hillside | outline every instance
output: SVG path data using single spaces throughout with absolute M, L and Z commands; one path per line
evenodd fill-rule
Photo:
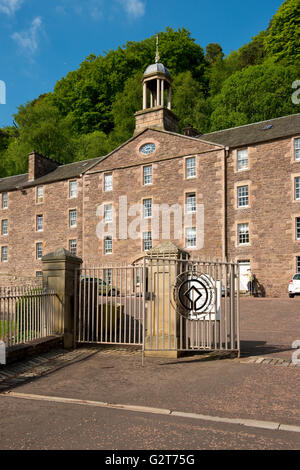
M 209 44 L 205 51 L 192 37 L 190 32 L 183 28 L 176 31 L 170 28 L 160 33 L 160 60 L 170 69 L 173 79 L 173 111 L 179 116 L 181 128 L 189 124 L 199 129 L 202 133 L 232 127 L 300 112 L 300 106 L 292 103 L 292 83 L 300 77 L 300 0 L 286 0 L 272 19 L 268 28 L 253 38 L 251 42 L 225 57 L 221 44 Z M 27 155 L 33 149 L 64 163 L 91 158 L 105 154 L 132 136 L 134 125 L 134 112 L 141 108 L 142 98 L 141 78 L 146 67 L 153 62 L 155 55 L 155 38 L 151 37 L 140 42 L 128 42 L 125 46 L 110 51 L 104 56 L 89 55 L 78 68 L 57 83 L 52 93 L 48 93 L 18 108 L 18 113 L 14 116 L 15 126 L 0 130 L 0 177 L 27 172 Z

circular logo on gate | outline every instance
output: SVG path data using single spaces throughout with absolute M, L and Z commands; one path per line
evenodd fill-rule
M 173 297 L 176 304 L 176 307 L 180 314 L 185 317 L 191 319 L 199 319 L 211 311 L 214 306 L 215 300 L 215 282 L 209 275 L 201 273 L 191 272 L 187 272 L 179 275 L 176 280 L 173 290 Z

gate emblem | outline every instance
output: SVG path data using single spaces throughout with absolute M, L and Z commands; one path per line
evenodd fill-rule
M 209 276 L 203 273 L 187 272 L 179 275 L 176 280 L 173 290 L 173 296 L 177 309 L 182 316 L 191 319 L 200 319 L 205 315 L 209 313 L 214 309 L 215 303 L 215 281 Z

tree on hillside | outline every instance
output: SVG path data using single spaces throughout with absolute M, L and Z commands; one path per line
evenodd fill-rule
M 191 72 L 183 72 L 176 77 L 173 84 L 173 110 L 176 115 L 180 117 L 180 131 L 182 131 L 185 127 L 190 125 L 197 129 L 202 133 L 208 132 L 210 125 L 210 112 L 211 112 L 208 101 L 206 100 L 203 92 L 203 88 L 199 82 L 193 78 Z
M 214 64 L 217 60 L 222 59 L 223 59 L 224 55 L 222 47 L 217 43 L 211 43 L 207 45 L 206 49 L 206 53 L 205 57 L 207 61 L 210 65 Z
M 285 0 L 277 12 L 272 19 L 266 34 L 264 44 L 267 55 L 273 58 L 277 61 L 283 61 L 288 64 L 295 64 L 300 62 L 300 0 Z
M 18 126 L 19 134 L 18 140 L 30 151 L 35 150 L 54 159 L 63 163 L 68 163 L 73 161 L 73 157 L 74 150 L 72 146 L 72 136 L 70 126 L 67 119 L 62 120 L 59 111 L 51 102 L 51 95 L 41 98 L 18 108 L 18 112 L 15 116 L 15 120 Z
M 293 92 L 292 87 L 293 81 L 297 79 L 297 68 L 293 66 L 284 66 L 271 63 L 257 66 L 250 66 L 240 72 L 237 72 L 227 79 L 222 88 L 221 93 L 212 100 L 212 105 L 214 110 L 211 117 L 211 130 L 218 130 L 260 121 L 300 112 L 300 105 L 293 104 L 291 98 Z
M 238 55 L 240 63 L 243 68 L 252 65 L 257 65 L 261 64 L 264 60 L 266 54 L 265 51 L 264 41 L 265 39 L 266 33 L 263 31 L 253 38 L 250 43 L 243 46 L 238 50 Z
M 52 98 L 55 105 L 63 117 L 67 117 L 75 133 L 81 134 L 90 133 L 96 130 L 100 130 L 108 134 L 114 129 L 114 117 L 112 113 L 112 107 L 118 93 L 122 93 L 126 82 L 137 73 L 143 73 L 148 65 L 154 62 L 155 54 L 155 36 L 138 43 L 129 41 L 125 46 L 114 51 L 110 51 L 104 57 L 92 55 L 85 60 L 77 71 L 71 72 L 56 84 Z M 189 31 L 183 28 L 176 31 L 168 27 L 165 32 L 159 33 L 159 49 L 161 60 L 169 69 L 174 78 L 179 73 L 189 70 L 196 79 L 203 82 L 205 78 L 205 70 L 206 64 L 203 50 L 191 37 Z
M 135 127 L 135 112 L 141 110 L 142 104 L 142 89 L 141 82 L 143 74 L 142 73 L 138 73 L 128 79 L 125 84 L 124 90 L 116 95 L 116 98 L 112 106 L 112 113 L 114 120 L 114 129 L 109 136 L 110 148 L 111 150 L 117 147 L 127 140 L 132 137 Z

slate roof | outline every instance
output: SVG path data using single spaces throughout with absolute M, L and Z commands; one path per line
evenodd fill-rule
M 12 176 L 0 179 L 0 192 L 4 192 L 8 191 L 13 190 L 27 182 L 28 178 L 28 174 L 24 174 L 22 175 Z
M 59 166 L 54 170 L 41 177 L 29 182 L 28 179 L 28 173 L 26 174 L 8 177 L 0 179 L 0 192 L 36 186 L 77 177 L 84 173 L 88 170 L 94 165 L 101 161 L 103 157 L 98 157 L 98 158 L 82 161 L 76 162 L 69 164 Z
M 229 129 L 209 133 L 199 136 L 199 139 L 204 141 L 234 148 L 241 147 L 252 144 L 260 143 L 287 137 L 300 135 L 300 114 L 295 114 L 287 116 Z M 0 179 L 0 193 L 13 190 L 46 184 L 54 182 L 78 177 L 90 169 L 95 165 L 110 155 L 92 159 L 59 166 L 54 170 L 43 176 L 33 181 L 28 182 L 28 174 L 17 175 Z
M 70 164 L 62 165 L 58 166 L 55 170 L 41 177 L 27 183 L 23 187 L 37 186 L 40 185 L 68 179 L 77 177 L 83 174 L 93 166 L 102 160 L 105 157 L 100 157 L 92 159 L 83 161 L 74 162 Z M 1 179 L 0 181 L 0 191 L 1 189 Z
M 295 135 L 300 135 L 300 114 L 296 114 L 252 124 L 219 131 L 213 132 L 199 136 L 200 139 L 221 144 L 233 148 L 240 147 L 252 144 L 259 143 Z

